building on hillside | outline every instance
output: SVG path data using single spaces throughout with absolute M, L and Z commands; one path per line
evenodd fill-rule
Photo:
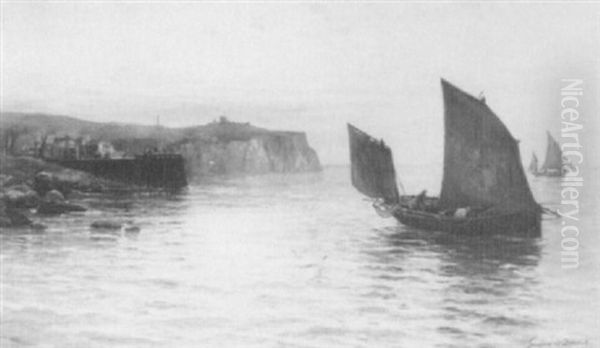
M 99 141 L 97 144 L 97 153 L 99 154 L 100 158 L 104 158 L 106 159 L 113 158 L 113 156 L 116 152 L 113 146 L 110 142 L 103 141 Z
M 79 158 L 79 148 L 76 139 L 71 137 L 67 135 L 68 136 L 60 137 L 55 139 L 53 145 L 53 150 L 54 158 L 57 158 L 65 160 L 71 160 Z
M 59 137 L 55 135 L 48 135 L 34 142 L 34 147 L 30 152 L 41 158 L 55 160 L 74 160 L 97 159 L 104 159 L 117 158 L 121 157 L 110 142 L 104 141 L 92 140 L 89 135 L 75 138 L 68 135 Z

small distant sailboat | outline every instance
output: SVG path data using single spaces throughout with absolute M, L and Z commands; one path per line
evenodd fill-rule
M 488 234 L 514 234 L 539 237 L 542 208 L 533 198 L 520 159 L 518 144 L 506 127 L 482 99 L 478 99 L 464 92 L 442 79 L 445 113 L 445 137 L 444 170 L 440 197 L 426 197 L 426 190 L 417 195 L 399 195 L 391 150 L 382 140 L 378 140 L 348 123 L 350 146 L 352 184 L 358 191 L 374 199 L 374 207 L 379 211 L 386 210 L 403 224 L 429 230 L 463 233 Z
M 537 176 L 539 174 L 538 167 L 538 159 L 535 153 L 536 152 L 532 152 L 532 156 L 531 161 L 528 168 L 531 173 Z
M 542 167 L 538 170 L 537 160 L 534 153 L 534 158 L 532 158 L 532 162 L 530 165 L 530 172 L 536 176 L 559 177 L 563 175 L 563 165 L 568 165 L 568 163 L 563 163 L 562 155 L 562 151 L 559 144 L 552 136 L 549 131 L 547 133 L 547 141 L 546 156 Z M 535 158 L 535 168 L 533 164 Z

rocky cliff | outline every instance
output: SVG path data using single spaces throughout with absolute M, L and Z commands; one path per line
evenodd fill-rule
M 252 135 L 246 139 L 200 138 L 187 140 L 176 146 L 186 159 L 186 164 L 189 176 L 237 175 L 244 174 L 282 173 L 316 171 L 321 170 L 321 166 L 316 152 L 309 146 L 305 133 L 281 132 Z
M 257 127 L 247 123 L 230 122 L 224 117 L 217 121 L 201 126 L 182 128 L 174 128 L 113 123 L 96 123 L 65 116 L 56 116 L 36 114 L 3 113 L 1 119 L 3 132 L 0 132 L 0 151 L 9 151 L 28 148 L 39 138 L 47 134 L 76 137 L 89 136 L 94 139 L 112 142 L 116 150 L 127 155 L 140 154 L 149 148 L 156 148 L 170 152 L 180 153 L 185 156 L 187 171 L 190 178 L 219 175 L 233 175 L 319 171 L 321 167 L 317 154 L 309 145 L 305 133 L 301 132 L 277 131 Z M 11 135 L 10 130 L 14 130 L 17 135 Z

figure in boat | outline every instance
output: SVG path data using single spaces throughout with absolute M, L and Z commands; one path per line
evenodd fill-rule
M 348 124 L 351 164 L 351 177 L 353 186 L 360 192 L 375 200 L 374 207 L 383 215 L 392 215 L 403 224 L 423 229 L 462 233 L 489 234 L 514 234 L 530 236 L 539 236 L 542 209 L 533 197 L 521 163 L 517 139 L 513 138 L 507 128 L 483 100 L 468 94 L 442 79 L 444 106 L 445 143 L 443 179 L 440 197 L 429 197 L 424 190 L 418 195 L 399 194 L 391 150 L 383 141 L 379 141 L 352 125 Z
M 560 145 L 552 136 L 550 132 L 547 132 L 547 143 L 546 156 L 542 167 L 538 169 L 538 161 L 534 152 L 529 168 L 530 171 L 533 175 L 538 176 L 559 177 L 564 175 L 571 167 L 571 163 L 563 159 Z

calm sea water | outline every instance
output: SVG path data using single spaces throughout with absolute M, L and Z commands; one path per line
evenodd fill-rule
M 597 202 L 592 194 L 581 198 L 580 268 L 573 270 L 561 269 L 561 219 L 545 219 L 542 239 L 493 238 L 482 240 L 421 231 L 401 226 L 392 219 L 381 219 L 349 184 L 347 167 L 331 167 L 322 173 L 237 179 L 189 187 L 188 191 L 176 196 L 153 195 L 87 198 L 85 202 L 91 209 L 83 214 L 43 219 L 49 228 L 42 232 L 4 230 L 1 234 L 1 347 L 378 347 L 457 347 L 600 346 L 600 303 Z M 428 185 L 435 191 L 439 175 L 424 167 L 399 169 L 413 193 Z M 532 187 L 538 201 L 557 208 L 560 188 L 558 180 L 532 179 Z M 140 233 L 92 231 L 89 223 L 102 217 L 129 221 L 141 227 Z M 586 192 L 598 192 L 598 188 L 587 182 Z

